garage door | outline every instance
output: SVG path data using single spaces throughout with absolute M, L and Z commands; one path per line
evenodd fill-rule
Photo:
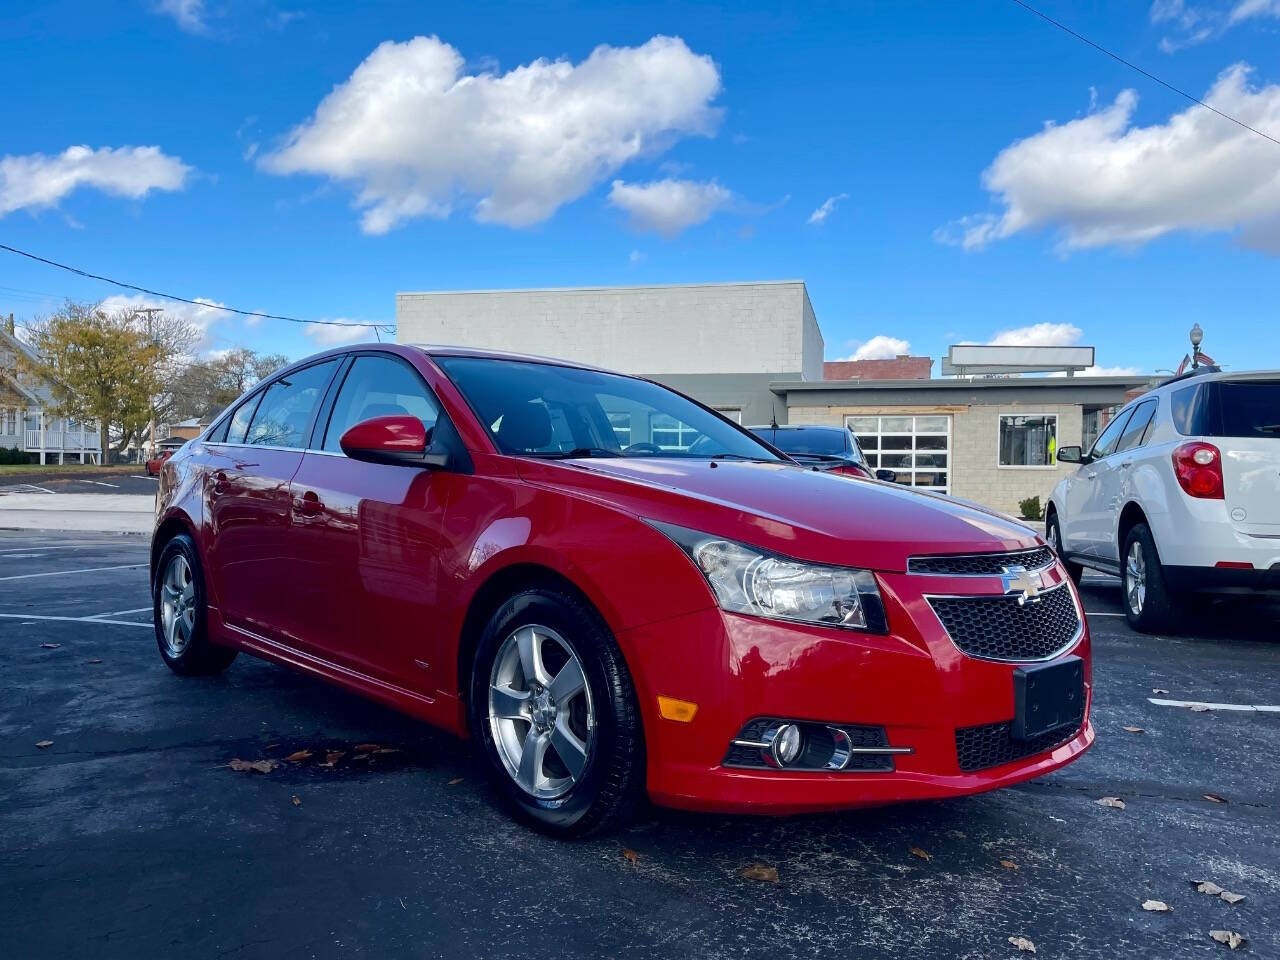
M 952 419 L 950 415 L 868 415 L 846 417 L 846 426 L 855 434 L 871 468 L 892 469 L 899 484 L 950 494 L 950 455 Z

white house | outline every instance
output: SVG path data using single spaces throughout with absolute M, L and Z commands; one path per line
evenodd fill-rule
M 68 457 L 80 463 L 102 463 L 102 438 L 97 426 L 54 416 L 46 411 L 52 400 L 52 391 L 47 383 L 18 366 L 19 354 L 36 360 L 35 352 L 15 336 L 12 316 L 0 328 L 0 448 L 15 448 L 30 455 L 30 459 L 42 464 L 52 462 L 65 463 Z

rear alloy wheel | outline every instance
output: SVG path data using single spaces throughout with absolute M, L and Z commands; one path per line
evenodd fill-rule
M 1139 523 L 1129 530 L 1124 540 L 1121 569 L 1122 597 L 1127 620 L 1134 629 L 1144 632 L 1168 631 L 1176 626 L 1182 613 L 1181 606 L 1168 591 L 1158 553 L 1151 533 L 1146 524 Z
M 179 534 L 166 544 L 157 563 L 153 592 L 153 616 L 157 642 L 163 660 L 174 672 L 183 675 L 200 675 L 217 673 L 225 669 L 236 658 L 237 650 L 213 644 L 208 637 L 206 599 L 202 568 L 194 543 L 187 534 Z
M 1063 558 L 1062 547 L 1062 540 L 1059 523 L 1056 514 L 1050 514 L 1046 524 L 1046 540 L 1053 551 L 1060 559 L 1070 578 L 1076 585 L 1080 584 L 1083 574 L 1083 566 Z
M 574 838 L 612 828 L 626 821 L 644 796 L 644 748 L 641 722 L 633 685 L 619 649 L 597 613 L 578 598 L 552 589 L 528 589 L 512 597 L 496 611 L 485 628 L 473 662 L 468 709 L 470 732 L 495 787 L 517 817 L 548 833 Z

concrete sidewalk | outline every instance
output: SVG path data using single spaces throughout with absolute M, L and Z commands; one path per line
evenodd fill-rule
M 154 521 L 154 497 L 142 495 L 104 494 L 63 494 L 22 493 L 18 494 L 0 494 L 0 528 L 38 530 L 132 533 L 149 533 Z

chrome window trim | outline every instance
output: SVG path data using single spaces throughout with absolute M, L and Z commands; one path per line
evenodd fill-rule
M 951 636 L 931 602 L 934 599 L 945 599 L 962 600 L 1014 598 L 1011 594 L 922 594 L 947 639 L 962 656 L 985 662 L 1007 664 L 1028 664 L 1043 663 L 1059 658 L 1075 648 L 1082 641 L 1086 626 L 1085 615 L 1078 597 L 1069 591 L 1078 618 L 1078 627 L 1074 634 L 1061 648 L 1046 656 L 1038 658 L 1022 658 L 1014 659 L 985 657 L 977 656 L 962 649 Z M 1057 585 L 1042 592 L 1039 596 L 1044 597 L 1060 589 L 1067 589 L 1069 581 L 1065 579 Z
M 984 553 L 950 554 L 932 554 L 909 557 L 907 563 L 907 575 L 954 578 L 999 578 L 1002 574 L 994 573 L 941 573 L 929 571 L 918 571 L 911 569 L 914 560 L 947 560 L 986 559 L 1002 556 L 1011 558 L 1011 565 L 1017 565 L 1016 558 L 1043 550 L 1048 550 L 1050 554 L 1049 562 L 1038 567 L 1027 567 L 1028 572 L 1042 572 L 1052 567 L 1056 559 L 1051 548 L 1046 545 L 1012 551 L 1000 551 Z M 983 595 L 954 595 L 958 598 Z
M 203 445 L 213 447 L 233 447 L 248 450 L 268 450 L 306 454 L 312 454 L 350 459 L 343 453 L 320 450 L 311 448 L 289 447 L 269 445 L 235 444 L 224 441 L 200 441 Z

